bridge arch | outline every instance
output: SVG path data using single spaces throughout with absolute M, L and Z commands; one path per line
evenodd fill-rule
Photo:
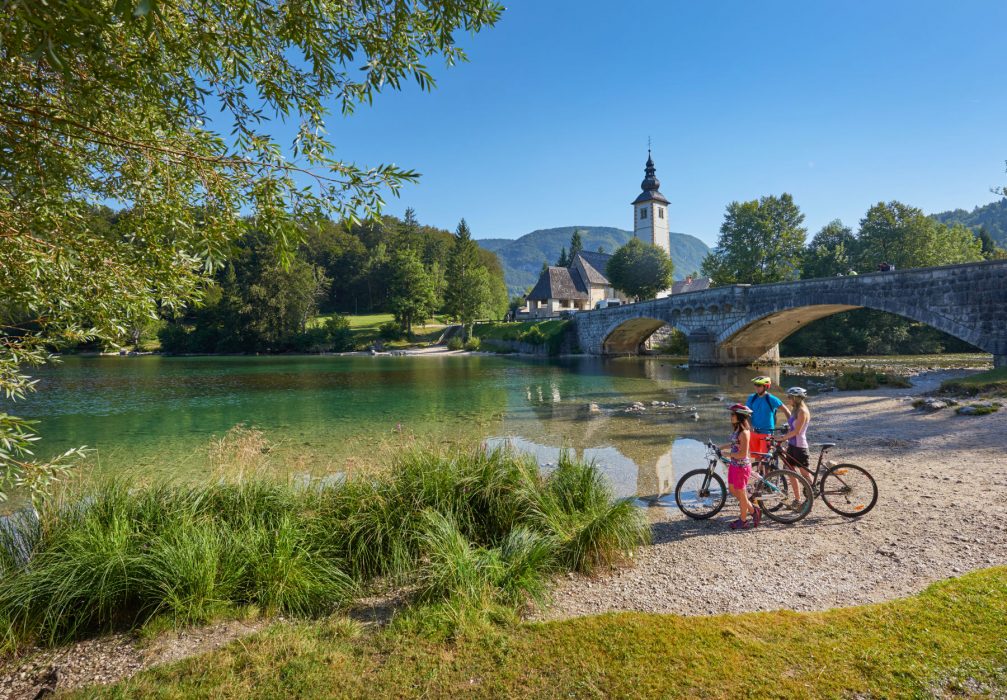
M 719 354 L 734 357 L 762 357 L 787 337 L 811 323 L 826 317 L 847 311 L 863 308 L 886 312 L 913 321 L 923 323 L 995 355 L 997 348 L 992 346 L 986 347 L 981 331 L 964 325 L 956 320 L 918 306 L 909 306 L 904 303 L 887 303 L 883 300 L 873 300 L 862 304 L 816 304 L 770 310 L 762 309 L 747 315 L 722 330 L 716 337 Z
M 654 317 L 642 316 L 616 322 L 611 325 L 605 333 L 602 348 L 603 354 L 619 355 L 624 354 L 638 354 L 643 343 L 658 330 L 666 325 L 689 334 L 688 331 L 678 326 L 678 317 L 670 321 Z

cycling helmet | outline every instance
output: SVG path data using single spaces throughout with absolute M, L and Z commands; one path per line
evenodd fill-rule
M 751 417 L 753 413 L 752 409 L 744 404 L 739 403 L 732 405 L 729 409 L 730 412 L 747 417 Z
M 760 376 L 753 379 L 752 383 L 757 386 L 764 386 L 768 388 L 772 385 L 772 381 L 770 377 L 766 376 Z
M 804 388 L 795 386 L 787 389 L 786 393 L 788 396 L 807 397 L 807 392 Z

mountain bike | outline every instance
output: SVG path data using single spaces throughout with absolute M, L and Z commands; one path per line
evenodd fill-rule
M 825 454 L 837 444 L 829 442 L 817 445 L 821 448 L 811 481 L 813 494 L 818 496 L 835 513 L 848 518 L 857 518 L 867 514 L 876 504 L 878 497 L 878 490 L 875 480 L 867 470 L 857 465 L 846 463 L 830 465 L 824 462 Z M 783 442 L 772 439 L 772 448 L 765 456 L 769 469 L 781 469 L 781 461 L 785 470 L 798 471 L 798 467 L 786 452 Z
M 769 518 L 779 523 L 790 524 L 798 522 L 810 512 L 813 502 L 812 485 L 802 474 L 786 469 L 766 469 L 753 466 L 748 488 L 749 499 Z M 727 465 L 729 461 L 712 441 L 707 442 L 708 468 L 690 471 L 681 477 L 675 488 L 675 497 L 677 505 L 686 516 L 695 519 L 707 519 L 717 514 L 726 502 L 728 492 L 723 479 L 716 471 L 718 462 Z M 789 495 L 794 490 L 790 483 L 796 483 L 802 496 L 797 498 Z

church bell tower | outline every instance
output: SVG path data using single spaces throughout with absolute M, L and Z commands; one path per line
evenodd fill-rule
M 655 174 L 656 170 L 648 148 L 648 157 L 645 168 L 645 178 L 641 184 L 642 192 L 632 203 L 634 214 L 634 235 L 646 243 L 656 245 L 670 255 L 670 243 L 668 213 L 669 200 L 659 191 L 660 184 Z

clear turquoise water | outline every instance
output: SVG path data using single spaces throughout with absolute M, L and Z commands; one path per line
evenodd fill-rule
M 547 469 L 564 448 L 595 461 L 607 472 L 619 494 L 649 496 L 667 492 L 681 472 L 702 465 L 701 440 L 724 437 L 728 424 L 724 406 L 747 395 L 754 370 L 685 371 L 664 360 L 575 358 L 544 360 L 479 355 L 400 357 L 128 357 L 66 358 L 62 364 L 39 371 L 39 391 L 27 401 L 0 409 L 40 419 L 41 454 L 83 444 L 95 449 L 93 460 L 101 471 L 127 470 L 199 477 L 207 473 L 207 444 L 240 423 L 262 430 L 281 456 L 297 459 L 309 473 L 343 471 L 384 447 L 415 439 L 435 443 L 505 443 L 534 454 Z M 643 413 L 627 413 L 626 407 L 637 400 L 647 405 Z M 680 408 L 652 408 L 651 401 L 674 401 Z

